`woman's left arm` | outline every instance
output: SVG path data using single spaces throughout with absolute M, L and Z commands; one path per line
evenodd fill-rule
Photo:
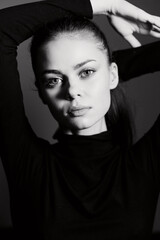
M 90 0 L 93 10 L 93 14 L 103 14 L 107 16 L 113 28 L 134 48 L 123 50 L 117 51 L 113 53 L 113 57 L 118 66 L 120 78 L 123 81 L 129 80 L 131 78 L 136 77 L 140 75 L 160 70 L 159 59 L 160 42 L 153 43 L 140 47 L 141 45 L 139 41 L 135 38 L 133 34 L 136 33 L 148 35 L 160 38 L 160 17 L 154 16 L 133 5 L 126 1 L 122 0 L 99 0 L 101 1 L 94 0 Z
M 113 52 L 113 60 L 117 63 L 118 67 L 119 74 L 121 81 L 126 81 L 131 79 L 132 78 L 137 77 L 141 75 L 158 71 L 160 71 L 160 65 L 159 61 L 160 53 L 160 41 L 157 41 L 140 47 L 121 50 Z
M 127 1 L 123 0 L 90 0 L 93 10 L 93 14 L 103 14 L 107 16 L 110 23 L 115 30 L 133 47 L 137 47 L 141 46 L 141 43 L 137 40 L 133 34 L 136 33 L 146 35 L 150 35 L 155 37 L 160 38 L 160 17 L 159 17 L 149 14 L 141 9 L 135 6 Z

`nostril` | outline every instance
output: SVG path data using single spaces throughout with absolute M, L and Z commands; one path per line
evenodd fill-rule
M 73 100 L 74 98 L 75 97 L 71 96 L 69 92 L 66 94 L 66 99 L 69 100 Z
M 76 98 L 81 96 L 80 90 L 77 89 L 72 87 L 69 87 L 67 90 L 66 94 L 66 98 L 70 100 L 72 100 Z
M 76 98 L 81 96 L 81 94 L 79 93 L 73 93 L 67 92 L 66 97 L 67 100 L 72 100 Z

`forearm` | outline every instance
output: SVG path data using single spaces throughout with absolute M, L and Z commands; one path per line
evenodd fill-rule
M 50 0 L 48 1 L 38 2 L 11 7 L 0 11 L 0 30 L 3 35 L 1 39 L 1 46 L 5 41 L 5 44 L 17 45 L 31 36 L 32 36 L 35 31 L 44 23 L 49 21 L 53 21 L 58 18 L 69 15 L 70 12 L 90 18 L 92 17 L 92 9 L 89 0 Z
M 119 9 L 121 7 L 123 0 L 90 0 L 92 6 L 93 14 L 104 14 L 106 15 L 111 12 L 113 13 L 117 11 L 117 9 Z
M 159 56 L 160 58 L 160 41 L 156 42 L 155 42 L 136 48 L 132 48 L 124 50 L 113 52 L 113 57 L 118 66 L 119 72 L 120 77 L 122 81 L 126 81 L 132 78 L 137 77 L 141 75 L 158 71 L 160 71 Z

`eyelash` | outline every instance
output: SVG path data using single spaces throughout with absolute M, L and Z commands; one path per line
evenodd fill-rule
M 57 85 L 60 86 L 63 84 L 63 80 L 62 78 L 54 77 L 55 78 L 50 78 L 46 80 L 44 84 L 46 88 L 55 88 Z M 82 70 L 79 74 L 79 76 L 83 79 L 85 79 L 91 76 L 95 71 L 96 70 L 90 69 L 84 69 L 86 70 Z M 58 82 L 53 82 L 56 81 L 57 81 L 58 79 Z M 61 82 L 60 84 L 59 82 L 60 80 Z M 85 76 L 82 75 L 85 74 Z
M 88 77 L 90 77 L 90 75 L 91 75 L 96 71 L 92 69 L 84 69 L 86 70 L 82 70 L 79 75 L 80 75 L 81 78 L 84 79 Z M 87 75 L 83 76 L 82 76 L 84 73 Z M 88 71 L 88 74 L 86 74 L 87 73 Z
M 50 78 L 45 81 L 45 87 L 48 88 L 53 88 L 57 86 L 58 84 L 59 86 L 63 83 L 63 79 L 59 78 L 55 78 L 57 77 L 53 78 Z M 54 82 L 54 81 L 58 80 L 58 82 Z M 60 84 L 59 82 L 60 80 L 61 82 Z

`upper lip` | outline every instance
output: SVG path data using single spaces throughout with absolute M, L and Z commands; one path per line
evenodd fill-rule
M 77 106 L 71 106 L 68 111 L 70 113 L 75 112 L 73 111 L 78 111 L 84 109 L 88 109 L 92 107 L 79 105 Z

